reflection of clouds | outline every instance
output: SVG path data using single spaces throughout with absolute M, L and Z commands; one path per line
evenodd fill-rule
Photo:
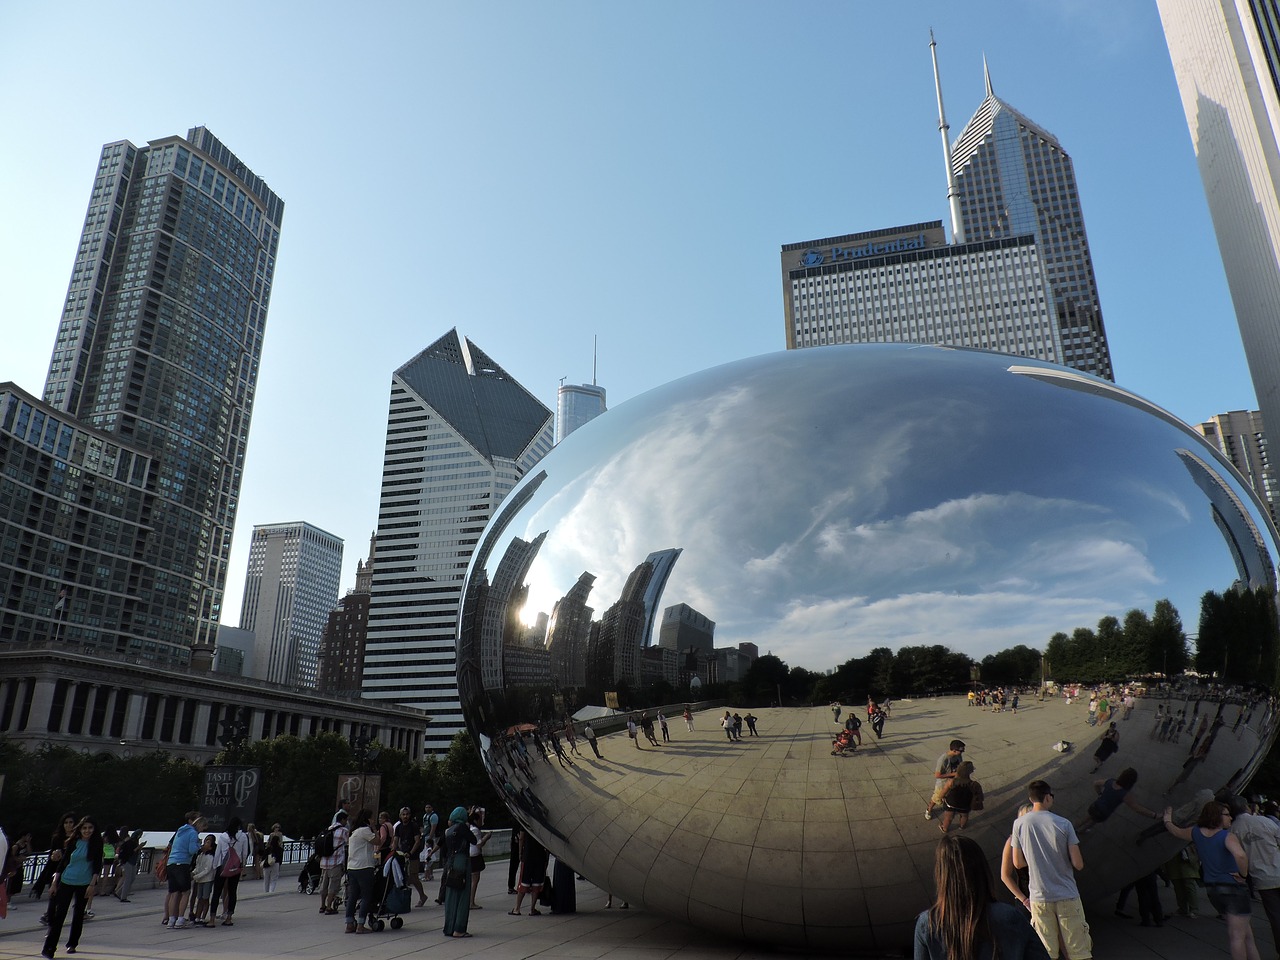
M 1159 486 L 1134 479 L 1132 486 L 1141 495 L 1149 498 L 1170 508 L 1183 522 L 1188 523 L 1192 522 L 1192 514 L 1185 501 L 1166 486 Z
M 762 652 L 772 648 L 791 664 L 816 669 L 834 667 L 851 658 L 866 655 L 873 647 L 941 644 L 980 660 L 985 655 L 1019 644 L 1042 648 L 1055 631 L 1069 631 L 1078 625 L 1094 625 L 1101 616 L 1116 611 L 1114 601 L 1099 596 L 1045 597 L 1037 592 L 997 592 L 965 595 L 923 591 L 879 599 L 863 597 L 799 600 L 789 605 L 780 621 L 761 626 L 756 634 L 747 623 L 735 628 L 734 637 L 758 643 Z

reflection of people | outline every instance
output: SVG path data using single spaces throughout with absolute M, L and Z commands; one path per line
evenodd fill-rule
M 757 718 L 749 712 L 743 718 L 748 727 L 749 735 L 758 737 L 756 726 Z
M 1088 808 L 1086 819 L 1076 826 L 1077 832 L 1082 834 L 1096 825 L 1105 821 L 1123 804 L 1143 816 L 1160 821 L 1160 814 L 1142 805 L 1130 793 L 1138 778 L 1138 772 L 1132 768 L 1125 768 L 1116 778 L 1095 780 L 1093 785 L 1098 797 Z
M 1249 871 L 1249 860 L 1242 844 L 1229 830 L 1231 815 L 1226 806 L 1215 800 L 1205 804 L 1195 826 L 1190 828 L 1178 827 L 1172 820 L 1172 810 L 1168 807 L 1164 813 L 1164 826 L 1172 835 L 1194 842 L 1202 866 L 1204 885 L 1211 903 L 1226 919 L 1232 960 L 1260 960 L 1250 921 L 1251 905 L 1247 882 Z
M 1028 895 L 1027 870 L 1016 868 L 1013 861 L 1011 839 L 1007 837 L 1002 849 L 1001 874 L 1001 880 L 1023 907 L 1030 911 L 1030 901 Z M 1032 811 L 1033 807 L 1031 803 L 1024 803 L 1019 807 L 1017 818 Z
M 963 761 L 963 753 L 965 746 L 963 741 L 956 739 L 950 742 L 947 752 L 940 757 L 935 768 L 934 779 L 934 788 L 924 814 L 926 820 L 931 820 L 933 815 L 933 808 L 939 804 L 950 780 L 955 776 L 955 772 Z
M 1250 813 L 1248 804 L 1240 797 L 1236 796 L 1227 801 L 1233 817 L 1230 832 L 1239 839 L 1249 859 L 1250 880 L 1264 908 L 1276 942 L 1280 942 L 1280 825 L 1269 818 Z
M 980 805 L 983 794 L 981 785 L 971 777 L 975 766 L 969 761 L 964 761 L 959 765 L 953 778 L 948 782 L 941 801 L 944 808 L 939 828 L 944 834 L 948 832 L 953 819 L 957 821 L 958 829 L 963 829 L 967 824 L 970 811 L 976 805 Z
M 1050 956 L 1055 958 L 1062 954 L 1069 960 L 1092 957 L 1092 944 L 1073 870 L 1082 870 L 1084 866 L 1077 835 L 1070 821 L 1051 812 L 1054 798 L 1051 786 L 1043 780 L 1033 780 L 1028 787 L 1028 796 L 1034 810 L 1015 821 L 1011 837 L 1012 854 L 1015 867 L 1028 869 L 1032 919 L 1032 924 Z
M 938 843 L 935 860 L 936 899 L 932 907 L 919 915 L 915 929 L 914 960 L 970 960 L 997 955 L 1003 960 L 1043 960 L 1049 955 L 1018 909 L 995 900 L 993 879 L 985 856 L 977 843 L 965 837 L 947 836 Z
M 1102 736 L 1098 747 L 1094 754 L 1095 765 L 1091 773 L 1097 771 L 1102 764 L 1111 756 L 1118 751 L 1119 732 L 1115 722 L 1111 722 Z
M 603 759 L 598 747 L 597 740 L 597 736 L 592 726 L 589 723 L 584 726 L 584 735 L 595 755 L 599 759 Z
M 690 707 L 686 704 L 683 714 L 683 719 L 685 720 L 688 731 L 693 732 L 694 731 L 693 718 Z

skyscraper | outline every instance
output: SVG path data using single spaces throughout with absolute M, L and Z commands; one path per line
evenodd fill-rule
M 594 384 L 562 385 L 558 388 L 556 440 L 557 443 L 588 422 L 606 411 L 606 388 Z
M 195 126 L 184 137 L 172 136 L 138 147 L 124 140 L 103 146 L 44 390 L 44 400 L 56 409 L 155 458 L 155 497 L 139 575 L 126 586 L 133 600 L 117 630 L 99 641 L 120 653 L 166 663 L 210 662 L 220 612 L 284 206 L 274 192 L 205 128 Z M 93 594 L 88 584 L 68 577 L 65 587 L 71 617 L 92 618 Z
M 443 753 L 463 724 L 455 673 L 458 612 L 466 569 L 481 532 L 509 491 L 553 445 L 553 414 L 470 340 L 451 330 L 393 373 L 377 534 L 378 558 L 374 569 L 362 691 L 366 698 L 389 700 L 425 709 L 433 718 L 423 746 L 428 753 Z
M 304 522 L 256 525 L 253 529 L 239 628 L 255 632 L 255 676 L 273 682 L 313 689 L 317 684 L 320 640 L 330 612 L 337 600 L 343 552 L 343 540 Z
M 1055 136 L 995 96 L 989 73 L 985 76 L 986 96 L 951 148 L 951 159 L 959 192 L 964 239 L 971 241 L 1034 235 L 1045 280 L 1052 293 L 1054 314 L 1063 349 L 1063 364 L 1110 380 L 1114 378 L 1072 160 Z
M 782 266 L 787 348 L 796 348 L 836 343 L 913 342 L 975 347 L 1056 362 L 1111 379 L 1112 369 L 1071 159 L 1053 136 L 995 96 L 988 73 L 985 100 L 946 155 L 953 238 L 948 245 L 940 220 L 783 245 Z M 940 126 L 946 131 L 939 86 Z
M 1194 2 L 1158 1 L 1158 6 L 1210 211 L 1263 423 L 1280 425 L 1280 136 L 1276 133 L 1280 117 L 1280 4 L 1273 0 L 1223 0 Z

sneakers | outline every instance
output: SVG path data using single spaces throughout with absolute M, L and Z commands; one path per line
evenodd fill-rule
M 92 919 L 96 916 L 93 910 L 86 910 L 84 914 L 84 919 Z
M 192 925 L 188 919 L 184 917 L 180 917 L 173 920 L 171 924 L 171 929 L 180 929 Z
M 933 819 L 932 808 L 926 808 L 924 814 L 924 818 L 926 821 L 930 821 Z

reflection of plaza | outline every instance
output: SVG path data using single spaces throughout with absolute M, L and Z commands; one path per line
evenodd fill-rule
M 864 746 L 848 757 L 831 757 L 831 739 L 836 731 L 829 708 L 757 709 L 760 737 L 727 742 L 712 710 L 696 715 L 694 733 L 673 722 L 670 746 L 637 748 L 623 731 L 599 738 L 603 761 L 582 753 L 568 769 L 530 749 L 533 780 L 503 766 L 509 790 L 526 793 L 520 804 L 540 835 L 561 838 L 567 860 L 595 883 L 649 907 L 736 935 L 817 946 L 858 944 L 890 949 L 909 941 L 909 929 L 931 890 L 937 823 L 920 817 L 933 785 L 933 765 L 951 737 L 963 738 L 986 794 L 986 809 L 973 815 L 965 833 L 979 841 L 997 869 L 1001 846 L 1031 778 L 1047 779 L 1055 789 L 1055 812 L 1077 821 L 1095 798 L 1092 781 L 1133 765 L 1141 775 L 1134 792 L 1148 805 L 1187 804 L 1199 790 L 1238 786 L 1275 723 L 1269 704 L 1226 703 L 1216 742 L 1188 779 L 1177 785 L 1193 739 L 1184 731 L 1179 743 L 1148 740 L 1159 700 L 1140 698 L 1130 719 L 1119 721 L 1123 746 L 1097 775 L 1090 774 L 1099 729 L 1086 725 L 1087 705 L 1023 699 L 1019 713 L 995 714 L 967 706 L 963 697 L 895 702 L 884 740 L 876 741 L 864 726 Z M 1124 809 L 1081 839 L 1086 867 L 1079 880 L 1086 899 L 1101 896 L 1170 857 L 1181 844 L 1164 834 L 1136 843 L 1148 823 Z M 1216 717 L 1220 702 L 1205 698 L 1196 715 Z M 1171 701 L 1192 716 L 1196 699 Z M 1063 739 L 1074 749 L 1060 754 L 1052 747 Z

